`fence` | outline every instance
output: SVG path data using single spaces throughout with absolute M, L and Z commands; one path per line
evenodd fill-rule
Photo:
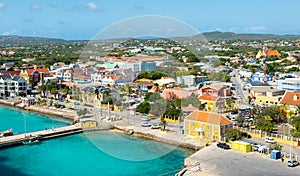
M 300 143 L 298 138 L 295 138 L 290 136 L 286 136 L 279 134 L 271 133 L 269 134 L 260 130 L 250 129 L 246 128 L 236 127 L 241 131 L 246 132 L 252 136 L 253 137 L 261 139 L 265 139 L 267 137 L 273 137 L 276 142 L 282 144 L 296 146 L 300 146 Z

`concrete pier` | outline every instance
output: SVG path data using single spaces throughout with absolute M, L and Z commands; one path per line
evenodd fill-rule
M 10 136 L 0 138 L 0 148 L 3 147 L 7 147 L 13 145 L 17 145 L 22 144 L 22 142 L 30 140 L 28 139 L 33 139 L 38 138 L 42 140 L 58 137 L 73 134 L 80 133 L 82 132 L 82 128 L 79 125 L 75 124 L 77 125 L 72 125 L 63 127 L 50 129 L 34 132 L 26 133 L 26 137 L 25 134 L 21 134 Z

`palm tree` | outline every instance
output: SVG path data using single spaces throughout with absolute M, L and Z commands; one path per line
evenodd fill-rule
M 252 99 L 249 95 L 247 98 L 248 104 L 250 104 Z
M 39 97 L 36 101 L 36 104 L 39 106 L 41 102 L 41 99 Z
M 97 97 L 98 100 L 99 98 L 99 89 L 95 89 L 94 93 Z
M 41 93 L 42 97 L 45 97 L 46 86 L 44 85 L 40 85 L 42 86 L 38 86 L 38 89 Z
M 161 119 L 160 123 L 163 127 L 163 131 L 167 130 L 166 129 L 167 121 L 163 119 L 165 118 L 161 117 L 160 121 Z

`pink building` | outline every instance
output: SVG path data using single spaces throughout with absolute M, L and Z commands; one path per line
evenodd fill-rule
M 200 87 L 199 94 L 200 96 L 205 95 L 209 95 L 217 97 L 223 97 L 221 98 L 230 97 L 231 95 L 231 89 L 224 86 L 220 84 L 214 84 L 210 85 L 206 85 L 201 88 Z

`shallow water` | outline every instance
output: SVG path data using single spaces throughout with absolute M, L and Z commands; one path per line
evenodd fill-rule
M 25 129 L 25 125 L 26 127 L 26 132 L 31 132 L 40 130 L 44 130 L 46 128 L 52 128 L 65 126 L 71 124 L 71 121 L 65 119 L 52 116 L 46 116 L 38 113 L 27 111 L 12 107 L 6 106 L 0 106 L 0 131 L 4 131 L 10 128 L 12 128 L 14 132 L 20 134 L 20 133 L 24 133 Z
M 180 169 L 184 163 L 184 159 L 193 152 L 182 148 L 177 148 L 171 145 L 136 137 L 108 131 L 100 131 L 98 132 L 89 132 L 43 141 L 39 144 L 35 145 L 29 145 L 0 149 L 0 175 L 3 176 L 7 175 L 12 176 L 48 176 L 69 175 L 71 176 L 94 175 L 175 175 L 172 171 Z M 24 112 L 20 112 L 16 109 L 12 109 L 0 106 L 0 129 L 5 129 L 10 128 L 9 124 L 13 124 L 18 123 L 12 127 L 22 132 L 24 114 L 28 116 L 31 131 L 38 129 L 44 129 L 45 127 L 65 125 L 65 123 L 59 119 L 51 117 L 46 118 L 39 114 Z M 1 122 L 12 119 L 16 123 Z M 3 111 L 11 116 L 3 116 Z

